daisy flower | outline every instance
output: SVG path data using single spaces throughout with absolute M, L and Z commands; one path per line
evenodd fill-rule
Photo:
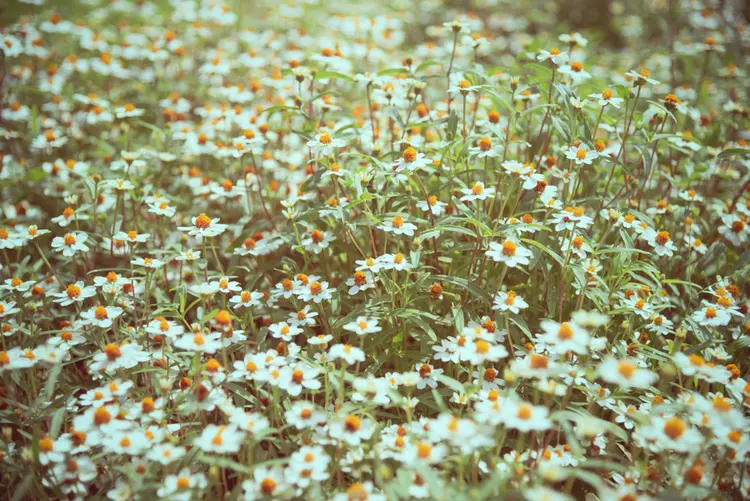
M 306 287 L 301 288 L 301 292 L 299 292 L 298 296 L 300 300 L 307 302 L 314 301 L 312 302 L 318 303 L 329 300 L 333 297 L 333 290 L 330 289 L 327 281 L 313 281 Z
M 378 228 L 389 233 L 393 233 L 396 235 L 414 236 L 414 232 L 417 228 L 414 224 L 406 222 L 404 216 L 394 216 L 390 221 L 386 221 L 379 225 Z
M 288 342 L 292 341 L 292 339 L 304 331 L 301 328 L 287 324 L 286 322 L 279 322 L 269 326 L 269 331 L 272 337 L 280 339 L 283 341 Z
M 350 295 L 354 295 L 361 291 L 367 290 L 375 287 L 377 279 L 370 273 L 363 271 L 356 271 L 352 278 L 347 279 L 346 285 L 350 287 L 348 293 Z
M 533 405 L 529 403 L 513 399 L 510 399 L 505 401 L 500 410 L 502 422 L 509 428 L 516 429 L 523 433 L 534 431 L 543 431 L 552 427 L 552 422 L 548 417 L 549 411 L 546 407 Z
M 657 231 L 649 228 L 641 237 L 648 242 L 658 256 L 662 256 L 671 257 L 677 249 L 670 237 L 670 233 L 666 231 Z
M 208 485 L 208 481 L 203 473 L 191 473 L 189 468 L 183 468 L 177 475 L 167 475 L 162 486 L 157 491 L 158 497 L 166 498 L 177 501 L 189 501 L 194 497 L 194 493 L 199 489 L 203 489 Z
M 114 234 L 112 238 L 115 240 L 125 241 L 132 244 L 138 243 L 142 243 L 146 242 L 149 238 L 151 234 L 140 234 L 133 230 L 126 232 L 121 231 Z
M 404 255 L 400 253 L 394 254 L 384 254 L 379 257 L 378 261 L 383 270 L 389 270 L 394 269 L 398 271 L 408 270 L 408 269 L 412 268 L 412 264 L 408 261 Z
M 219 224 L 220 218 L 215 218 L 213 219 L 209 217 L 204 213 L 202 213 L 198 216 L 192 218 L 192 226 L 182 226 L 177 228 L 181 231 L 188 232 L 189 235 L 200 238 L 207 237 L 215 237 L 226 231 L 227 225 L 223 224 Z
M 321 388 L 322 384 L 317 379 L 321 371 L 304 364 L 298 364 L 294 366 L 286 366 L 281 369 L 280 382 L 279 387 L 287 392 L 292 397 L 298 396 L 304 390 L 317 390 Z
M 204 428 L 201 434 L 192 444 L 207 453 L 222 454 L 233 454 L 238 452 L 244 441 L 245 434 L 234 425 L 220 425 L 210 424 Z
M 423 153 L 418 153 L 413 147 L 409 147 L 404 150 L 400 159 L 394 164 L 393 171 L 398 172 L 407 171 L 411 173 L 419 169 L 423 169 L 432 164 L 432 160 L 428 159 Z
M 555 353 L 563 354 L 569 351 L 579 354 L 587 354 L 590 340 L 590 336 L 586 330 L 574 323 L 570 322 L 559 323 L 551 320 L 542 320 L 540 326 L 544 332 L 538 336 L 540 340 L 544 342 L 546 346 Z
M 96 295 L 96 289 L 91 286 L 85 286 L 81 280 L 73 284 L 69 284 L 66 288 L 65 291 L 54 295 L 58 298 L 54 301 L 62 306 L 67 306 L 76 303 L 81 303 L 88 298 Z
M 87 233 L 79 232 L 71 232 L 73 233 L 68 233 L 63 237 L 55 237 L 51 244 L 53 250 L 60 252 L 66 257 L 72 257 L 78 252 L 89 252 L 89 247 L 85 243 L 88 237 Z
M 322 232 L 315 228 L 310 234 L 310 236 L 302 240 L 301 243 L 305 248 L 308 251 L 318 254 L 328 247 L 331 242 L 335 241 L 335 238 L 332 233 L 328 231 Z
M 484 183 L 480 182 L 475 182 L 471 188 L 462 189 L 462 193 L 464 193 L 460 200 L 463 201 L 474 201 L 476 200 L 483 201 L 494 196 L 495 191 L 493 187 L 485 188 Z
M 557 48 L 553 48 L 548 51 L 544 49 L 540 49 L 537 54 L 536 59 L 541 62 L 549 61 L 556 66 L 560 66 L 568 62 L 569 58 L 567 53 L 562 52 Z
M 81 313 L 82 323 L 85 325 L 93 325 L 102 328 L 109 328 L 112 324 L 112 320 L 117 318 L 123 313 L 123 309 L 119 307 L 99 305 Z
M 657 375 L 651 371 L 640 367 L 636 361 L 629 359 L 623 359 L 619 360 L 613 357 L 607 357 L 598 367 L 597 371 L 600 378 L 606 382 L 614 384 L 626 388 L 647 388 L 656 381 Z
M 264 297 L 263 293 L 255 291 L 250 292 L 245 290 L 238 295 L 231 297 L 229 302 L 232 304 L 235 309 L 244 307 L 247 308 L 259 308 L 263 305 L 260 300 Z
M 574 160 L 576 165 L 591 165 L 593 161 L 598 157 L 598 153 L 594 150 L 587 149 L 583 145 L 579 146 L 570 146 L 565 153 L 567 159 Z
M 431 195 L 427 197 L 427 200 L 422 200 L 416 203 L 416 207 L 424 211 L 430 211 L 432 215 L 436 216 L 441 216 L 445 211 L 448 204 L 444 202 L 439 201 L 435 195 Z
M 365 353 L 361 349 L 345 344 L 335 344 L 328 350 L 328 357 L 331 361 L 342 360 L 348 365 L 352 365 L 358 362 L 365 362 Z
M 358 446 L 363 442 L 370 439 L 375 430 L 375 423 L 369 419 L 354 414 L 350 414 L 344 417 L 336 419 L 329 424 L 328 433 L 330 437 L 354 447 Z
M 496 294 L 494 299 L 493 310 L 508 311 L 517 314 L 523 309 L 528 308 L 528 304 L 522 297 L 517 295 L 514 291 L 510 290 L 508 291 L 500 291 Z
M 314 154 L 325 156 L 329 155 L 341 148 L 346 146 L 346 142 L 337 138 L 332 138 L 328 132 L 322 132 L 317 134 L 316 138 L 307 142 L 307 145 Z
M 558 71 L 562 74 L 570 77 L 574 84 L 577 84 L 585 81 L 591 78 L 591 74 L 584 70 L 583 64 L 577 61 L 574 61 L 569 64 L 565 64 L 559 67 Z
M 486 255 L 491 258 L 496 262 L 501 262 L 505 264 L 510 268 L 514 268 L 520 265 L 529 265 L 529 256 L 533 255 L 531 251 L 521 246 L 514 240 L 508 239 L 501 243 L 497 242 L 490 242 Z
M 348 323 L 343 326 L 344 330 L 352 332 L 359 336 L 363 336 L 379 332 L 383 329 L 378 325 L 378 321 L 377 319 L 360 316 L 355 319 L 355 321 Z

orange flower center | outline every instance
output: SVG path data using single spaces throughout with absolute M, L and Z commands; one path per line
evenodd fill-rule
M 558 330 L 557 337 L 561 340 L 569 340 L 573 338 L 574 332 L 569 323 L 566 322 L 561 324 Z
M 666 421 L 664 428 L 664 433 L 673 440 L 677 440 L 684 434 L 687 429 L 687 426 L 683 420 L 678 417 L 673 417 Z
M 411 147 L 408 147 L 403 153 L 403 158 L 405 162 L 410 163 L 415 161 L 417 156 L 417 153 L 415 149 Z
M 358 416 L 350 414 L 345 418 L 344 423 L 345 429 L 350 432 L 354 432 L 358 431 L 361 425 L 361 420 Z
M 201 213 L 196 219 L 194 224 L 197 228 L 201 229 L 205 229 L 209 227 L 212 221 L 205 213 Z

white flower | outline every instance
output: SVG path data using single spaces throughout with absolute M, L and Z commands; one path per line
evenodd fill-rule
M 286 366 L 281 369 L 280 382 L 279 387 L 287 392 L 291 396 L 298 396 L 304 389 L 313 390 L 317 390 L 321 388 L 321 382 L 316 379 L 320 373 L 320 371 L 304 364 L 298 364 L 294 366 Z
M 53 240 L 51 245 L 53 249 L 67 257 L 72 257 L 78 252 L 87 252 L 90 248 L 84 244 L 88 237 L 87 233 L 79 232 L 72 232 L 67 234 L 63 237 L 55 237 Z
M 598 153 L 592 149 L 588 149 L 582 145 L 580 146 L 570 146 L 566 152 L 566 159 L 574 160 L 576 165 L 589 165 L 598 157 Z
M 303 332 L 303 330 L 296 326 L 292 326 L 284 322 L 279 322 L 269 326 L 269 331 L 274 338 L 280 339 L 286 342 L 290 342 L 295 337 L 299 334 Z
M 329 155 L 340 148 L 346 146 L 345 141 L 337 138 L 332 138 L 328 132 L 322 132 L 316 136 L 316 138 L 307 142 L 307 146 L 311 149 L 313 153 L 324 156 Z
M 264 296 L 263 293 L 255 291 L 242 291 L 239 295 L 233 296 L 230 300 L 230 304 L 234 304 L 233 308 L 239 308 L 243 307 L 250 308 L 255 307 L 259 309 L 262 305 L 260 301 Z
M 486 255 L 497 262 L 502 262 L 510 268 L 516 267 L 520 265 L 529 265 L 529 256 L 533 255 L 531 251 L 521 246 L 514 240 L 508 239 L 501 243 L 495 242 L 490 242 Z
M 61 306 L 67 306 L 74 303 L 81 303 L 88 298 L 96 295 L 96 289 L 92 286 L 85 286 L 82 281 L 79 281 L 74 284 L 69 284 L 64 291 L 54 295 L 58 298 L 54 301 L 61 304 Z
M 351 446 L 357 446 L 364 441 L 368 440 L 372 435 L 375 430 L 375 423 L 369 419 L 360 417 L 351 413 L 342 419 L 337 419 L 330 424 L 328 432 L 331 437 L 346 443 Z
M 383 270 L 389 270 L 394 269 L 398 271 L 406 270 L 412 268 L 412 264 L 407 260 L 403 254 L 399 253 L 394 255 L 392 254 L 384 254 L 378 257 L 378 261 Z
M 494 196 L 495 192 L 494 188 L 490 187 L 485 189 L 484 183 L 480 182 L 476 182 L 471 188 L 462 189 L 462 193 L 464 193 L 460 200 L 463 201 L 472 201 L 476 200 L 483 201 Z
M 35 239 L 48 233 L 50 233 L 50 230 L 37 228 L 39 227 L 35 225 L 29 225 L 25 234 L 25 238 L 30 241 Z M 19 232 L 19 237 L 21 234 Z
M 620 106 L 624 101 L 624 99 L 619 97 L 614 96 L 612 91 L 610 89 L 606 89 L 600 93 L 594 93 L 589 95 L 587 99 L 597 102 L 598 105 L 603 107 L 608 105 L 612 105 L 619 110 Z
M 750 239 L 750 228 L 745 220 L 741 219 L 737 214 L 728 214 L 721 217 L 722 224 L 718 229 L 719 233 L 737 247 L 741 246 Z
M 518 315 L 521 309 L 525 309 L 529 306 L 523 298 L 517 295 L 514 291 L 510 290 L 511 291 L 499 291 L 494 298 L 493 310 L 509 311 Z
M 701 325 L 711 327 L 719 327 L 728 325 L 731 320 L 731 315 L 730 310 L 713 305 L 705 301 L 704 300 L 702 308 L 694 312 L 691 317 L 695 322 Z
M 566 64 L 559 67 L 559 73 L 569 76 L 573 83 L 580 83 L 587 80 L 591 78 L 591 75 L 583 69 L 583 65 L 579 62 L 575 61 L 568 64 Z
M 394 164 L 394 171 L 398 173 L 404 171 L 413 172 L 419 169 L 423 169 L 432 163 L 432 160 L 427 158 L 423 153 L 418 153 L 413 147 L 409 147 L 404 150 L 400 159 Z
M 85 325 L 94 325 L 103 328 L 109 328 L 112 324 L 112 320 L 117 318 L 123 313 L 123 309 L 118 307 L 100 305 L 91 308 L 88 310 L 81 313 L 82 323 Z
M 677 248 L 671 239 L 669 232 L 665 231 L 660 231 L 658 232 L 649 228 L 642 236 L 643 239 L 647 241 L 650 246 L 653 247 L 654 252 L 659 256 L 664 256 L 671 257 Z
M 145 257 L 139 257 L 132 260 L 132 264 L 136 266 L 140 266 L 151 269 L 157 269 L 164 265 L 164 261 L 155 258 Z
M 200 436 L 194 441 L 194 445 L 205 452 L 219 454 L 232 454 L 238 452 L 243 443 L 245 434 L 233 425 L 221 425 L 209 424 L 203 430 Z
M 427 200 L 422 200 L 416 203 L 416 207 L 424 211 L 429 211 L 435 216 L 439 216 L 443 214 L 448 204 L 440 201 L 434 195 L 428 197 Z
M 353 332 L 359 336 L 380 332 L 382 329 L 378 324 L 378 320 L 362 316 L 360 316 L 353 322 L 348 323 L 343 326 L 344 330 Z
M 556 48 L 554 48 L 549 51 L 542 49 L 539 50 L 536 59 L 543 62 L 549 60 L 556 66 L 562 65 L 568 62 L 569 58 L 567 53 L 563 52 Z
M 569 45 L 574 46 L 586 47 L 588 44 L 588 40 L 581 35 L 581 34 L 577 32 L 567 33 L 561 34 L 558 38 L 558 40 Z
M 315 229 L 311 232 L 309 237 L 301 241 L 306 250 L 318 254 L 328 247 L 330 243 L 334 241 L 335 237 L 331 232 L 327 231 L 322 232 L 317 229 Z
M 146 242 L 149 238 L 151 234 L 140 234 L 134 231 L 125 232 L 121 231 L 114 234 L 112 238 L 115 240 L 125 241 L 131 243 L 141 243 Z
M 333 295 L 333 291 L 330 289 L 327 281 L 320 282 L 316 280 L 317 281 L 311 281 L 308 286 L 302 288 L 298 295 L 299 299 L 306 302 L 312 301 L 316 303 L 331 299 Z
M 185 251 L 181 251 L 177 257 L 175 257 L 175 261 L 194 261 L 200 259 L 201 251 L 195 251 L 191 249 Z
M 204 333 L 187 333 L 177 339 L 174 343 L 175 348 L 177 348 L 188 351 L 213 354 L 222 346 L 220 333 L 202 334 Z
M 342 360 L 349 365 L 365 361 L 365 353 L 359 348 L 344 344 L 335 344 L 328 350 L 328 357 L 331 361 Z
M 417 227 L 413 224 L 406 222 L 404 217 L 400 216 L 394 216 L 391 221 L 386 221 L 377 227 L 389 233 L 393 233 L 396 235 L 400 235 L 413 236 Z
M 523 433 L 531 431 L 541 431 L 546 430 L 552 427 L 552 421 L 548 418 L 549 412 L 548 408 L 543 406 L 536 406 L 526 402 L 519 401 L 515 399 L 509 399 L 504 402 L 500 409 L 501 420 L 507 427 L 518 430 Z
M 137 108 L 131 104 L 127 104 L 121 107 L 115 108 L 115 116 L 118 118 L 122 118 L 137 117 L 142 115 L 145 111 L 142 109 Z
M 227 225 L 223 224 L 219 224 L 220 218 L 209 218 L 205 213 L 201 213 L 199 216 L 191 218 L 193 226 L 182 227 L 178 227 L 179 230 L 188 232 L 190 236 L 201 237 L 212 237 L 217 236 L 224 232 L 227 228 Z
M 647 388 L 657 379 L 657 375 L 651 371 L 639 367 L 637 361 L 626 359 L 618 360 L 613 357 L 607 357 L 599 366 L 597 370 L 599 375 L 604 381 L 628 388 L 632 387 L 639 388 Z
M 654 85 L 660 84 L 660 82 L 650 78 L 650 72 L 644 69 L 638 72 L 631 70 L 626 73 L 626 77 L 630 77 L 630 78 L 635 80 L 636 85 L 643 85 L 647 83 Z
M 124 343 L 120 345 L 114 344 L 107 344 L 103 350 L 95 355 L 89 367 L 90 371 L 95 372 L 106 371 L 104 372 L 111 373 L 119 369 L 126 369 L 134 367 L 140 363 L 145 362 L 150 359 L 150 355 L 146 352 L 136 343 Z
M 542 320 L 540 326 L 545 333 L 538 335 L 539 340 L 543 342 L 552 353 L 563 354 L 569 351 L 579 354 L 587 354 L 590 341 L 590 337 L 587 331 L 583 328 L 572 322 L 566 322 L 560 323 L 550 320 Z
M 217 287 L 218 291 L 224 294 L 227 294 L 231 292 L 238 292 L 242 290 L 239 282 L 231 280 L 230 277 L 223 276 L 217 281 L 211 282 L 211 285 L 215 285 Z
M 193 498 L 198 491 L 205 488 L 209 483 L 203 473 L 198 473 L 192 474 L 188 468 L 184 468 L 176 475 L 167 475 L 164 481 L 164 485 L 157 490 L 157 495 L 162 498 L 165 498 L 176 501 L 188 501 Z
M 362 291 L 370 289 L 375 287 L 378 280 L 373 274 L 365 271 L 357 271 L 352 278 L 347 279 L 346 285 L 350 287 L 348 293 L 350 295 L 354 295 Z

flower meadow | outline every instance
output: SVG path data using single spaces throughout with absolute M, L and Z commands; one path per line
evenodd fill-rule
M 0 492 L 3 499 L 326 500 L 737 500 L 750 498 L 750 314 L 750 177 L 747 7 L 739 1 L 600 2 L 604 20 L 587 21 L 584 2 L 466 2 L 461 9 L 437 2 L 230 2 L 218 0 L 27 2 L 9 5 L 0 32 Z

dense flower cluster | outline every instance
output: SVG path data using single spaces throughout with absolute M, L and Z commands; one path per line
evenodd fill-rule
M 327 499 L 347 501 L 414 499 L 501 499 L 556 500 L 742 499 L 750 496 L 750 384 L 749 380 L 750 173 L 747 70 L 750 36 L 740 1 L 605 2 L 611 25 L 567 27 L 561 2 L 482 2 L 475 12 L 452 11 L 427 0 L 399 10 L 378 2 L 356 3 L 266 2 L 88 0 L 77 10 L 56 12 L 28 0 L 12 23 L 0 29 L 0 255 L 0 474 L 6 499 Z

